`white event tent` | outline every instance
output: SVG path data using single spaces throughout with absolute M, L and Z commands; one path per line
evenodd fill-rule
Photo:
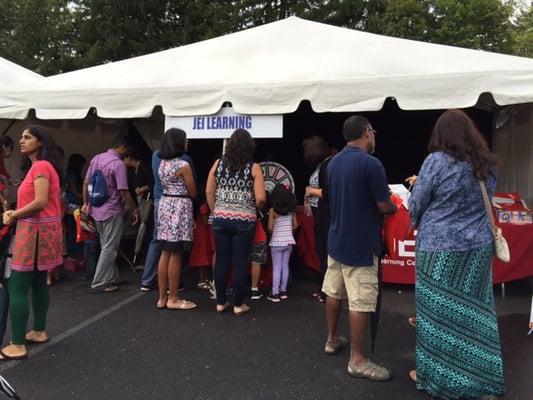
M 381 109 L 386 99 L 393 96 L 401 109 L 412 110 L 463 108 L 476 105 L 481 94 L 490 93 L 498 105 L 533 102 L 533 59 L 524 58 L 382 36 L 291 17 L 283 20 L 205 41 L 164 51 L 50 77 L 41 88 L 20 88 L 12 94 L 13 103 L 3 105 L 0 117 L 24 118 L 29 108 L 35 109 L 37 117 L 43 119 L 61 119 L 84 118 L 92 106 L 100 117 L 109 118 L 149 117 L 155 105 L 162 106 L 163 114 L 177 116 L 215 114 L 225 102 L 230 102 L 236 112 L 246 114 L 282 114 L 294 112 L 302 100 L 309 100 L 315 112 L 369 111 Z
M 39 80 L 44 79 L 44 77 L 28 69 L 22 67 L 4 58 L 0 57 L 0 87 L 4 88 L 9 86 L 13 87 L 24 86 L 35 83 Z
M 387 99 L 393 98 L 401 110 L 431 110 L 477 107 L 496 112 L 492 144 L 499 154 L 513 159 L 513 168 L 501 176 L 501 190 L 519 190 L 528 201 L 533 201 L 533 184 L 527 176 L 533 169 L 533 59 L 388 37 L 290 17 L 283 20 L 189 45 L 46 78 L 40 85 L 19 85 L 15 88 L 0 88 L 0 119 L 25 119 L 31 109 L 37 118 L 45 120 L 71 120 L 89 118 L 92 110 L 99 118 L 116 119 L 149 118 L 157 105 L 165 116 L 207 115 L 216 113 L 228 101 L 235 111 L 244 114 L 287 114 L 295 112 L 302 101 L 307 100 L 315 112 L 356 112 L 381 110 Z

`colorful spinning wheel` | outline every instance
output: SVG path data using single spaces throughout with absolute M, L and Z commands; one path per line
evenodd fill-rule
M 290 190 L 294 193 L 295 189 L 294 185 L 294 181 L 290 173 L 287 168 L 280 164 L 275 162 L 269 161 L 264 162 L 259 163 L 263 173 L 265 186 L 265 190 L 271 192 L 274 187 L 278 184 L 287 184 Z

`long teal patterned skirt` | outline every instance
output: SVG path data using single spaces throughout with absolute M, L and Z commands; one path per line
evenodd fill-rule
M 493 294 L 491 260 L 492 262 L 492 245 L 488 245 L 465 251 L 431 252 L 416 251 L 416 366 L 417 376 L 416 387 L 426 391 L 432 396 L 444 399 L 477 398 L 485 394 L 501 394 L 505 392 L 499 334 Z

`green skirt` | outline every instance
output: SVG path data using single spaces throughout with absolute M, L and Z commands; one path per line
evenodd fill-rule
M 444 399 L 477 398 L 485 394 L 501 394 L 505 391 L 499 333 L 492 286 L 492 245 L 486 245 L 472 250 L 438 252 L 416 251 L 416 354 L 417 388 L 427 391 L 431 396 Z

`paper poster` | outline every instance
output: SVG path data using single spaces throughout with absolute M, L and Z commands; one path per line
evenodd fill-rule
M 407 210 L 408 208 L 408 200 L 410 193 L 406 187 L 402 184 L 389 184 L 389 187 L 392 192 L 402 198 L 403 202 L 402 204 L 404 205 Z

